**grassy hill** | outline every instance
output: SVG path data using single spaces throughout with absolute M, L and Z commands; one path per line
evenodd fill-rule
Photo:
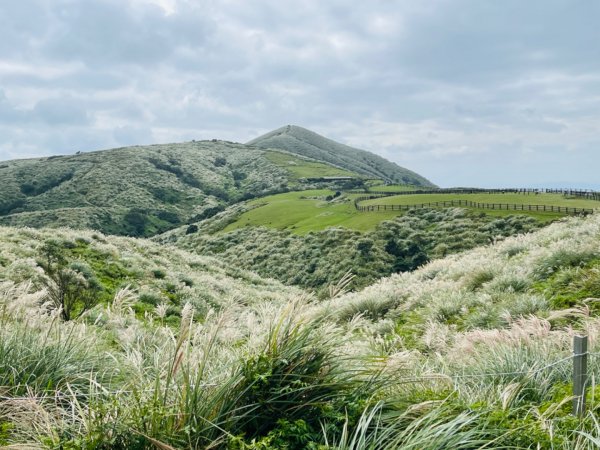
M 343 194 L 336 196 L 336 190 L 322 189 L 277 194 L 250 201 L 247 205 L 248 211 L 239 216 L 236 221 L 228 225 L 224 231 L 231 231 L 239 228 L 253 226 L 262 226 L 291 231 L 297 234 L 305 234 L 309 232 L 323 230 L 331 226 L 342 227 L 362 231 L 372 230 L 382 220 L 390 219 L 397 215 L 397 212 L 388 212 L 361 214 L 357 211 L 352 202 L 353 194 Z
M 205 218 L 231 204 L 241 200 L 289 189 L 302 189 L 307 185 L 297 177 L 297 172 L 315 173 L 319 176 L 357 175 L 322 162 L 222 141 L 204 141 L 175 144 L 124 148 L 65 156 L 9 161 L 0 163 L 0 224 L 18 226 L 62 226 L 97 229 L 106 233 L 139 236 L 149 236 L 188 222 Z
M 42 249 L 45 243 L 54 242 L 60 247 L 68 263 L 77 266 L 77 271 L 84 273 L 89 272 L 100 285 L 100 303 L 106 303 L 111 301 L 119 289 L 129 287 L 137 292 L 136 302 L 131 305 L 136 312 L 142 314 L 164 303 L 168 308 L 168 316 L 177 319 L 184 304 L 189 301 L 200 315 L 205 314 L 211 309 L 220 309 L 239 298 L 260 302 L 279 302 L 300 292 L 274 281 L 262 279 L 255 274 L 229 265 L 222 260 L 191 254 L 173 247 L 159 245 L 146 240 L 104 235 L 100 233 L 86 230 L 56 229 L 41 229 L 0 227 L 0 282 L 24 283 L 31 282 L 41 290 L 42 269 L 40 263 L 45 257 Z
M 344 145 L 326 138 L 306 129 L 297 126 L 287 125 L 250 141 L 248 144 L 262 148 L 282 149 L 288 152 L 309 157 L 321 161 L 325 161 L 349 171 L 358 173 L 370 178 L 382 179 L 388 181 L 426 187 L 434 187 L 431 182 L 419 175 L 407 169 L 401 167 L 379 156 L 369 152 Z
M 248 211 L 226 211 L 198 225 L 198 231 L 190 234 L 185 227 L 157 237 L 158 241 L 171 243 L 194 253 L 216 256 L 236 266 L 255 271 L 263 276 L 276 278 L 284 283 L 296 285 L 316 291 L 321 296 L 326 295 L 328 286 L 336 283 L 349 270 L 356 276 L 349 288 L 359 289 L 395 272 L 413 270 L 430 260 L 485 244 L 497 239 L 534 230 L 541 226 L 540 222 L 525 215 L 496 218 L 457 208 L 439 210 L 421 209 L 402 214 L 389 212 L 357 213 L 351 201 L 324 200 L 333 195 L 333 191 L 306 191 L 302 193 L 287 193 L 250 202 Z
M 3 281 L 0 285 L 0 445 L 24 448 L 124 448 L 306 449 L 417 449 L 454 448 L 462 450 L 485 448 L 591 450 L 599 443 L 600 390 L 594 383 L 589 387 L 588 412 L 582 419 L 571 416 L 572 337 L 576 332 L 590 335 L 589 374 L 595 379 L 600 373 L 598 300 L 600 296 L 600 216 L 564 220 L 537 231 L 430 263 L 413 272 L 392 276 L 359 292 L 345 294 L 343 284 L 330 292 L 332 298 L 317 302 L 310 296 L 256 278 L 245 280 L 243 290 L 230 290 L 227 276 L 209 289 L 219 306 L 214 313 L 188 303 L 203 295 L 204 283 L 223 271 L 210 267 L 217 262 L 140 240 L 100 236 L 84 232 L 1 229 Z M 66 248 L 93 264 L 95 251 L 161 287 L 189 274 L 196 289 L 183 299 L 178 328 L 164 321 L 159 307 L 135 315 L 120 296 L 78 320 L 63 322 L 42 301 L 45 295 L 35 283 L 35 250 L 41 241 L 51 237 L 73 241 Z M 271 301 L 260 293 L 273 288 L 283 293 Z M 140 294 L 131 293 L 133 303 L 141 301 Z M 207 267 L 195 266 L 194 261 L 204 261 Z

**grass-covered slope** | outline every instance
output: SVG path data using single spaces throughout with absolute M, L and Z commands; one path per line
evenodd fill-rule
M 387 181 L 427 187 L 433 187 L 431 182 L 419 175 L 407 169 L 401 167 L 379 156 L 369 152 L 344 145 L 326 138 L 306 129 L 297 126 L 287 125 L 250 141 L 248 144 L 262 148 L 281 149 L 293 153 L 313 158 L 320 161 L 326 161 L 348 171 L 355 172 L 368 177 L 382 179 Z
M 119 449 L 176 448 L 328 450 L 391 449 L 596 449 L 600 440 L 600 390 L 594 382 L 589 386 L 588 411 L 581 419 L 571 416 L 572 337 L 576 332 L 590 335 L 589 380 L 600 376 L 598 299 L 600 295 L 600 216 L 565 220 L 538 231 L 430 263 L 415 272 L 392 276 L 360 292 L 345 295 L 340 285 L 335 298 L 320 302 L 306 296 L 286 302 L 255 303 L 250 291 L 214 315 L 196 315 L 191 304 L 183 305 L 179 329 L 163 323 L 157 311 L 149 311 L 144 320 L 128 311 L 120 297 L 98 312 L 103 320 L 88 317 L 66 323 L 39 305 L 44 294 L 29 284 L 0 283 L 0 445 L 15 448 Z M 4 241 L 12 241 L 15 231 L 7 230 Z
M 250 201 L 245 207 L 249 210 L 239 216 L 236 221 L 228 225 L 224 231 L 231 231 L 235 229 L 256 226 L 263 226 L 276 229 L 292 231 L 296 234 L 304 234 L 314 231 L 320 231 L 333 226 L 346 228 L 359 231 L 366 231 L 374 229 L 381 221 L 397 216 L 399 212 L 360 213 L 354 206 L 352 199 L 355 195 L 327 189 L 315 190 L 306 190 L 272 195 Z
M 168 229 L 197 217 L 202 218 L 211 208 L 286 188 L 290 177 L 286 169 L 270 161 L 263 150 L 221 141 L 204 141 L 179 144 L 133 147 L 64 156 L 4 162 L 0 164 L 0 224 L 24 226 L 65 226 L 97 229 L 107 233 L 146 236 Z
M 492 217 L 457 208 L 438 210 L 424 209 L 414 210 L 395 217 L 391 212 L 356 213 L 351 202 L 324 201 L 325 195 L 330 191 L 306 191 L 304 199 L 299 193 L 275 195 L 284 205 L 278 205 L 276 201 L 244 213 L 221 232 L 210 234 L 214 231 L 211 221 L 200 225 L 198 232 L 185 234 L 187 230 L 181 229 L 157 238 L 162 241 L 171 242 L 191 252 L 217 256 L 233 265 L 255 271 L 261 275 L 275 278 L 287 284 L 297 285 L 317 291 L 322 295 L 326 294 L 328 286 L 337 282 L 349 270 L 356 276 L 350 288 L 359 289 L 395 272 L 412 270 L 430 260 L 488 243 L 496 239 L 537 229 L 542 224 L 527 216 Z M 364 225 L 361 231 L 340 226 L 325 229 L 327 225 Z M 221 220 L 217 215 L 212 221 Z
M 265 280 L 254 274 L 228 265 L 220 260 L 191 254 L 172 247 L 164 246 L 142 239 L 112 236 L 85 230 L 57 229 L 41 229 L 0 227 L 0 281 L 10 281 L 15 283 L 32 282 L 41 289 L 43 253 L 44 243 L 55 242 L 61 248 L 69 266 L 74 265 L 83 273 L 88 272 L 101 284 L 100 304 L 112 300 L 117 291 L 128 286 L 139 294 L 133 307 L 136 312 L 152 311 L 161 304 L 168 307 L 168 314 L 176 320 L 185 302 L 191 302 L 198 313 L 204 314 L 211 309 L 220 309 L 228 304 L 241 300 L 262 302 L 266 301 L 278 303 L 299 292 L 271 280 Z

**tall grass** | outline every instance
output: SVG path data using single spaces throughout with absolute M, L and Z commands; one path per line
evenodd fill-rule
M 191 302 L 182 304 L 178 326 L 167 323 L 162 302 L 143 317 L 134 313 L 135 292 L 121 290 L 112 303 L 73 323 L 62 323 L 39 303 L 44 297 L 30 286 L 1 285 L 0 304 L 0 445 L 29 445 L 44 448 L 135 449 L 157 448 L 282 449 L 477 449 L 482 448 L 587 449 L 596 447 L 600 436 L 598 421 L 600 390 L 594 383 L 589 390 L 589 415 L 581 419 L 571 416 L 571 339 L 577 331 L 590 335 L 590 350 L 597 353 L 600 324 L 590 300 L 578 300 L 568 309 L 552 311 L 544 290 L 536 289 L 536 283 L 554 283 L 556 275 L 540 281 L 535 270 L 564 248 L 595 256 L 599 246 L 600 218 L 558 223 L 539 233 L 433 263 L 412 274 L 397 275 L 359 293 L 347 293 L 319 302 L 308 296 L 277 302 L 241 298 L 224 300 L 219 309 L 198 314 Z M 586 257 L 582 271 L 552 263 L 554 272 L 569 271 L 569 277 L 593 277 L 594 258 Z M 595 381 L 600 371 L 600 357 L 590 356 L 589 371 Z M 520 291 L 507 289 L 506 279 L 523 281 Z M 491 274 L 474 284 L 472 274 L 484 269 Z M 509 256 L 506 251 L 516 246 L 523 250 Z

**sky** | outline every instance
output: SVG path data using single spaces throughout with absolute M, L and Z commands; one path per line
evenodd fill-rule
M 304 0 L 300 2 L 277 0 L 9 0 L 0 2 L 0 160 L 87 151 L 124 146 L 219 138 L 243 143 L 282 125 L 297 124 L 340 142 L 377 153 L 444 186 L 520 187 L 531 186 L 600 188 L 600 2 L 595 0 L 370 0 L 365 2 L 333 0 Z

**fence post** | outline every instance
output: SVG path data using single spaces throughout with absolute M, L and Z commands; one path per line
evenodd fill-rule
M 573 415 L 580 417 L 584 415 L 586 407 L 587 369 L 588 336 L 574 336 L 573 345 Z

